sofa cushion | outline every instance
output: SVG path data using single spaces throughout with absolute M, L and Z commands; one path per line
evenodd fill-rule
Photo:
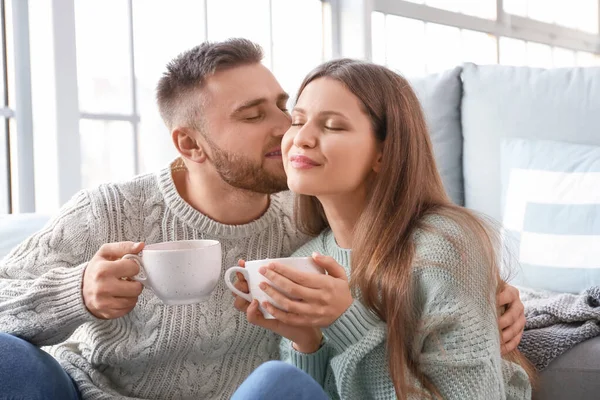
M 466 206 L 485 213 L 497 219 L 501 218 L 500 173 L 500 144 L 502 138 L 509 137 L 552 140 L 600 146 L 600 68 L 538 69 L 523 67 L 491 66 L 477 66 L 473 64 L 465 64 L 462 71 L 463 91 L 461 116 L 464 142 L 463 155 L 463 164 Z
M 0 215 L 0 260 L 6 256 L 10 251 L 23 241 L 43 227 L 49 220 L 48 216 L 40 214 L 12 214 L 8 215 Z
M 520 139 L 503 139 L 501 151 L 501 163 L 503 214 L 503 225 L 513 240 L 512 252 L 518 259 L 520 267 L 513 283 L 517 285 L 560 292 L 578 293 L 593 285 L 600 285 L 600 146 L 577 145 L 561 142 Z
M 533 400 L 590 400 L 599 398 L 600 390 L 600 336 L 579 344 L 555 359 L 540 375 L 537 389 L 533 395 Z
M 417 79 L 412 79 L 410 83 L 418 96 L 426 117 L 437 163 L 446 191 L 454 202 L 459 205 L 464 205 L 464 197 L 462 165 L 462 139 L 460 115 L 460 101 L 462 93 L 462 84 L 460 79 L 461 67 L 455 69 Z

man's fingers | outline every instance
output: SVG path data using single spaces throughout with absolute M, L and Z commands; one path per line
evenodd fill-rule
M 518 317 L 518 314 L 513 313 L 508 310 L 499 318 L 498 322 L 500 330 L 503 330 L 515 323 Z
M 520 302 L 512 303 L 511 305 L 499 319 L 499 326 L 501 330 L 502 330 L 513 324 L 518 321 L 519 318 L 524 318 L 524 305 Z
M 130 278 L 140 273 L 140 268 L 136 261 L 129 259 L 123 259 L 119 260 L 110 262 L 107 266 L 110 272 L 110 275 L 119 278 L 123 278 L 121 277 Z
M 116 298 L 115 300 L 114 309 L 119 311 L 128 310 L 134 308 L 137 303 L 137 298 Z
M 515 350 L 518 346 L 521 340 L 522 336 L 522 331 L 520 334 L 515 337 L 510 341 L 508 343 L 502 344 L 501 349 L 501 353 L 503 356 Z
M 102 245 L 98 251 L 97 255 L 105 259 L 110 260 L 116 260 L 121 258 L 127 254 L 136 254 L 142 251 L 144 247 L 144 243 L 140 242 L 136 243 L 132 242 L 117 242 L 115 243 L 110 243 Z
M 524 315 L 523 318 L 517 318 L 513 324 L 503 330 L 502 331 L 502 343 L 506 343 L 510 341 L 514 338 L 520 335 L 523 331 L 524 323 L 523 325 L 522 320 L 524 320 Z
M 128 298 L 137 298 L 141 294 L 143 290 L 143 285 L 139 282 L 135 281 L 119 280 L 114 283 L 113 289 L 111 294 L 115 297 Z
M 506 285 L 502 291 L 497 295 L 497 305 L 500 307 L 510 305 L 514 302 L 520 299 L 519 295 L 519 291 L 514 286 Z

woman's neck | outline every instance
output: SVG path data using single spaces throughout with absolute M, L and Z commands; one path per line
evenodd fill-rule
M 361 191 L 348 194 L 329 196 L 317 196 L 322 205 L 330 227 L 334 235 L 337 245 L 342 248 L 348 249 L 352 248 L 354 229 L 366 205 L 366 193 Z

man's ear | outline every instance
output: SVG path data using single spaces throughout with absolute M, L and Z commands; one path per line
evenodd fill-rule
M 196 138 L 200 134 L 192 129 L 178 127 L 172 130 L 172 140 L 177 150 L 181 155 L 183 157 L 193 162 L 200 163 L 204 162 L 206 159 L 206 154 L 203 147 Z

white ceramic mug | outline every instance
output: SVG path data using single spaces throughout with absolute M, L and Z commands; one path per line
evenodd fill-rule
M 165 242 L 147 245 L 140 255 L 126 254 L 122 259 L 133 259 L 140 267 L 140 272 L 145 277 L 139 276 L 132 278 L 152 290 L 157 297 L 165 304 L 172 305 L 199 303 L 208 299 L 218 282 L 221 270 L 221 247 L 220 242 L 213 240 L 188 240 L 184 241 Z
M 259 308 L 266 319 L 273 319 L 275 318 L 262 307 L 262 302 L 267 301 L 280 309 L 284 309 L 279 305 L 258 286 L 262 282 L 266 282 L 274 288 L 293 299 L 293 297 L 288 295 L 259 272 L 260 267 L 266 266 L 273 261 L 296 269 L 302 271 L 324 274 L 326 272 L 314 263 L 313 259 L 309 257 L 291 257 L 289 258 L 270 259 L 247 261 L 245 263 L 245 268 L 239 267 L 231 267 L 225 273 L 225 282 L 231 291 L 250 302 L 256 299 L 259 301 Z M 232 282 L 232 273 L 239 272 L 243 274 L 248 283 L 250 293 L 244 293 L 237 289 Z

